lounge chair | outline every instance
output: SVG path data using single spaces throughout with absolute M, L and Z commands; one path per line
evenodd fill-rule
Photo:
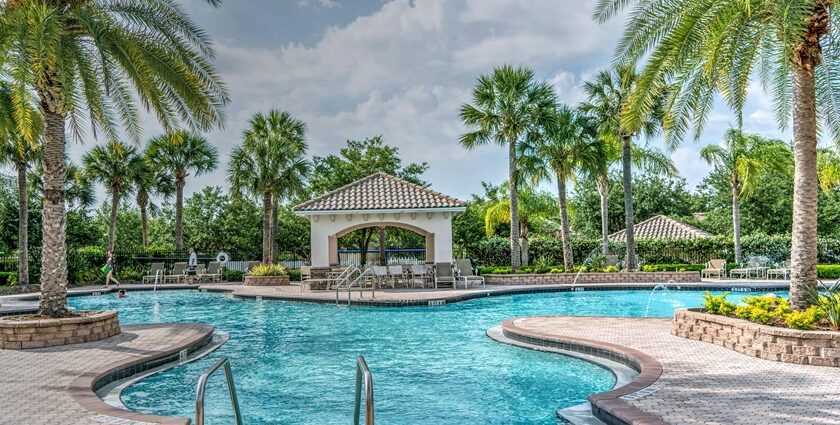
M 387 269 L 388 270 L 388 274 L 391 280 L 394 287 L 398 282 L 405 283 L 405 276 L 404 271 L 402 265 L 389 265 Z
M 486 287 L 484 277 L 476 274 L 469 259 L 457 259 L 455 262 L 455 267 L 457 270 L 457 279 L 463 280 L 466 290 L 469 286 L 471 282 L 480 283 L 482 287 Z
M 188 263 L 184 262 L 173 263 L 173 267 L 169 274 L 164 276 L 164 283 L 167 283 L 174 280 L 174 283 L 179 283 L 186 280 L 186 275 L 185 273 L 187 268 L 187 264 Z
M 149 274 L 142 277 L 142 283 L 154 283 L 159 277 L 162 284 L 165 271 L 165 267 L 164 263 L 152 263 L 150 269 Z
M 705 268 L 701 272 L 701 277 L 710 277 L 714 276 L 720 279 L 721 278 L 725 277 L 726 260 L 722 259 L 713 259 L 706 263 Z
M 751 267 L 740 267 L 736 268 L 730 270 L 729 275 L 730 278 L 735 278 L 737 275 L 737 278 L 749 278 L 751 274 L 756 270 Z
M 197 275 L 201 281 L 203 281 L 216 282 L 221 280 L 221 266 L 219 262 L 210 262 L 204 270 L 200 272 L 197 271 Z
M 790 268 L 791 262 L 790 260 L 786 260 L 781 267 L 768 269 L 766 272 L 768 280 L 775 277 L 782 277 L 782 279 L 787 280 L 790 273 Z
M 453 270 L 452 264 L 448 262 L 442 262 L 440 263 L 435 263 L 434 268 L 434 285 L 435 289 L 438 289 L 439 284 L 443 283 L 452 285 L 452 289 L 456 289 L 456 279 Z
M 336 279 L 322 278 L 312 278 L 311 270 L 311 266 L 301 266 L 300 270 L 301 274 L 300 288 L 302 293 L 307 287 L 310 291 L 315 290 L 329 290 L 335 283 Z
M 414 287 L 415 283 L 419 283 L 420 287 L 425 289 L 425 285 L 429 280 L 429 276 L 428 269 L 426 265 L 417 264 L 413 264 L 410 268 L 411 279 L 412 287 Z
M 391 280 L 388 273 L 388 267 L 384 266 L 372 266 L 373 273 L 374 279 L 374 284 L 381 288 L 384 282 Z M 392 281 L 392 288 L 394 288 L 393 281 Z

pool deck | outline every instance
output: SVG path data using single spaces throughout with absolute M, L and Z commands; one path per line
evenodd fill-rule
M 837 368 L 788 364 L 755 358 L 709 343 L 681 338 L 670 334 L 672 320 L 604 317 L 545 316 L 510 319 L 501 324 L 506 336 L 515 337 L 522 345 L 536 347 L 548 346 L 565 348 L 597 355 L 630 359 L 640 365 L 641 372 L 638 378 L 626 387 L 590 397 L 590 401 L 599 404 L 611 414 L 623 417 L 623 422 L 637 424 L 787 424 L 840 424 L 840 372 Z
M 114 372 L 123 371 L 130 374 L 139 372 L 149 362 L 156 361 L 161 362 L 173 357 L 177 360 L 180 350 L 194 348 L 207 343 L 213 332 L 212 326 L 192 324 L 123 325 L 121 334 L 97 342 L 30 350 L 0 350 L 0 374 L 3 383 L 0 388 L 0 424 L 54 425 L 109 424 L 136 425 L 149 424 L 186 425 L 190 420 L 181 418 L 146 415 L 116 408 L 104 403 L 91 389 L 94 384 L 104 378 L 107 383 Z

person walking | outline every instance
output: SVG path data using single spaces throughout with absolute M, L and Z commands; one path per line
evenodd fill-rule
M 120 287 L 120 282 L 114 277 L 115 271 L 115 264 L 114 253 L 112 249 L 107 252 L 107 260 L 106 262 L 107 272 L 105 284 L 105 289 L 109 289 L 109 284 L 111 281 L 115 282 L 117 287 Z

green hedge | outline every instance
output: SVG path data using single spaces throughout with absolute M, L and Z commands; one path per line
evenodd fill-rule
M 817 269 L 818 277 L 822 279 L 836 279 L 840 278 L 840 265 L 836 264 L 818 264 Z
M 700 271 L 705 268 L 705 264 L 653 264 L 649 265 L 642 265 L 642 271 L 646 272 L 687 271 Z
M 17 285 L 18 281 L 18 273 L 15 271 L 4 271 L 0 273 L 0 286 L 12 286 Z

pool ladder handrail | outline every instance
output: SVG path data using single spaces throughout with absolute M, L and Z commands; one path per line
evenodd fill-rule
M 354 425 L 360 425 L 360 419 L 362 385 L 364 385 L 365 405 L 365 425 L 374 425 L 374 399 L 372 375 L 363 356 L 357 356 L 357 370 L 355 384 L 354 422 Z
M 223 357 L 205 372 L 199 379 L 196 390 L 195 411 L 195 425 L 204 425 L 204 403 L 206 386 L 207 382 L 211 375 L 219 369 L 223 367 L 231 402 L 235 425 L 242 425 L 242 419 L 235 387 L 228 357 Z

